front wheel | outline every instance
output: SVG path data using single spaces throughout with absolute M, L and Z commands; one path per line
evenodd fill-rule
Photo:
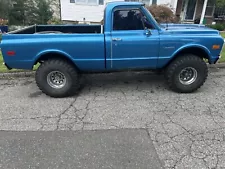
M 40 65 L 40 66 L 36 72 L 36 81 L 37 85 L 42 92 L 52 97 L 58 98 L 70 96 L 76 93 L 79 87 L 79 81 L 78 74 L 75 67 L 71 64 L 63 60 L 57 59 L 52 59 L 46 61 Z
M 193 55 L 189 54 L 189 55 L 180 56 L 169 65 L 166 71 L 165 76 L 168 84 L 171 89 L 176 92 L 183 93 L 190 93 L 195 91 L 201 87 L 205 82 L 208 76 L 208 68 L 206 64 L 200 57 Z

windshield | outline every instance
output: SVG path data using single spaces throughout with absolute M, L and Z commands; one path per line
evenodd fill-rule
M 149 15 L 150 15 L 151 18 L 155 25 L 159 26 L 157 27 L 165 28 L 165 27 L 161 25 L 157 22 L 153 16 L 146 7 L 143 7 L 144 11 Z

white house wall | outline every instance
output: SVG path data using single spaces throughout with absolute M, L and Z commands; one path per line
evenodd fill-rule
M 83 21 L 84 17 L 86 22 L 100 22 L 103 18 L 104 11 L 105 7 L 105 5 L 79 5 L 74 3 L 70 3 L 70 0 L 61 0 L 61 14 L 62 20 L 75 21 Z M 120 1 L 118 0 L 110 0 L 113 1 Z M 106 1 L 109 2 L 111 1 Z
M 169 7 L 175 12 L 177 5 L 177 1 L 179 0 L 158 0 L 157 2 L 158 6 L 159 4 L 163 5 L 167 5 Z
M 105 5 L 79 5 L 75 3 L 70 3 L 70 0 L 61 0 L 61 14 L 62 20 L 69 21 L 81 21 L 81 22 L 85 20 L 87 22 L 100 22 L 103 18 L 104 11 L 105 7 Z M 177 1 L 178 0 L 158 0 L 157 3 L 158 4 L 166 4 L 171 7 L 171 8 L 176 9 Z M 118 1 L 122 1 L 120 0 L 107 0 L 103 3 L 106 4 L 107 2 Z M 151 4 L 152 0 L 150 2 Z

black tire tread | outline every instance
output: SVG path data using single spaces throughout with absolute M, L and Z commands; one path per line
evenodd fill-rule
M 166 70 L 165 77 L 168 84 L 169 88 L 178 93 L 191 93 L 197 90 L 202 87 L 206 80 L 208 76 L 208 68 L 205 62 L 199 57 L 195 55 L 189 54 L 184 55 L 180 56 L 171 63 L 170 64 L 167 68 Z M 199 64 L 199 66 L 203 66 L 204 70 L 204 72 L 206 75 L 204 78 L 204 79 L 198 87 L 188 91 L 182 91 L 176 87 L 176 86 L 173 81 L 173 75 L 177 68 L 181 65 L 185 63 L 186 62 L 198 62 Z
M 39 67 L 36 72 L 36 83 L 38 87 L 42 92 L 51 97 L 59 98 L 71 96 L 75 94 L 79 88 L 80 86 L 78 82 L 77 82 L 79 77 L 78 72 L 74 66 L 66 61 L 62 59 L 50 59 L 42 63 Z M 56 65 L 61 67 L 62 68 L 72 76 L 72 87 L 66 92 L 61 95 L 53 95 L 48 91 L 44 88 L 42 86 L 40 83 L 42 83 L 37 79 L 39 79 L 43 76 L 42 73 L 42 69 L 45 69 L 45 67 L 49 67 L 51 65 Z

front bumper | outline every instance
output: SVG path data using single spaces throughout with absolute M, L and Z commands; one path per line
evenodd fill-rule
M 213 57 L 210 61 L 209 59 L 209 64 L 216 64 L 219 60 L 221 57 L 221 55 L 220 55 L 216 57 Z
M 221 55 L 219 55 L 219 57 L 215 60 L 214 64 L 216 64 L 219 60 L 221 57 Z

